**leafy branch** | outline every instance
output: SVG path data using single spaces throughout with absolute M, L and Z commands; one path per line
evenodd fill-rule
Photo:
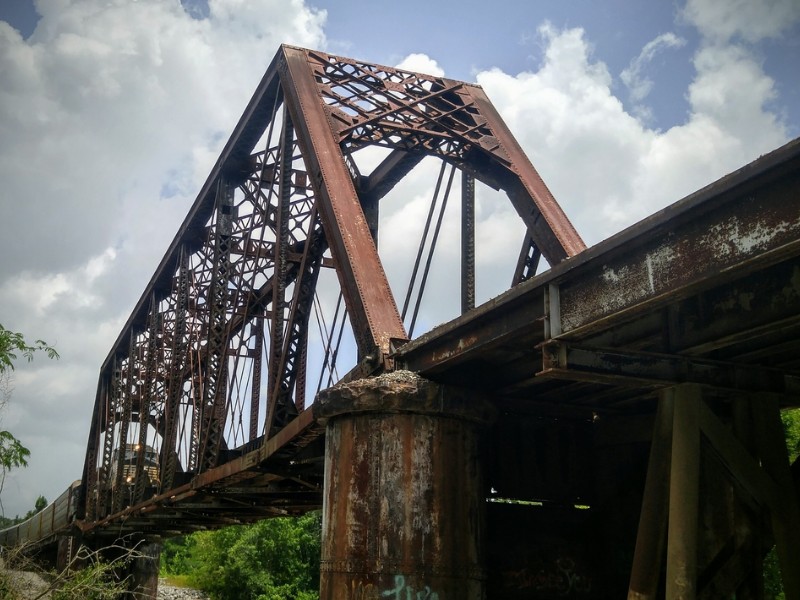
M 35 340 L 34 344 L 29 344 L 20 333 L 8 330 L 0 323 L 0 373 L 9 370 L 14 370 L 14 361 L 18 359 L 18 354 L 21 354 L 28 362 L 32 361 L 35 352 L 43 352 L 51 359 L 57 359 L 60 357 L 57 351 L 51 346 L 42 340 Z

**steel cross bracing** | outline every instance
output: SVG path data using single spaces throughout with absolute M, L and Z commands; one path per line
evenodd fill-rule
M 325 370 L 311 379 L 335 383 L 335 341 L 319 342 L 313 320 L 322 333 L 341 336 L 343 323 L 325 321 L 318 286 L 323 270 L 333 268 L 356 345 L 356 367 L 349 377 L 363 376 L 386 368 L 391 344 L 408 339 L 377 251 L 379 201 L 427 156 L 439 158 L 463 172 L 462 312 L 475 305 L 474 180 L 505 191 L 528 230 L 522 253 L 542 255 L 553 265 L 585 248 L 579 237 L 479 86 L 353 60 L 283 45 L 276 56 L 195 203 L 102 368 L 84 470 L 83 521 L 89 527 L 155 495 L 159 497 L 244 454 L 262 448 L 307 409 L 309 341 L 326 346 Z M 260 486 L 275 493 L 313 489 L 320 482 L 260 475 Z M 370 145 L 390 149 L 370 174 L 361 174 L 355 153 Z M 529 261 L 515 282 L 532 276 L 537 266 Z M 257 473 L 230 475 L 234 479 L 257 478 Z M 294 441 L 299 448 L 315 438 Z

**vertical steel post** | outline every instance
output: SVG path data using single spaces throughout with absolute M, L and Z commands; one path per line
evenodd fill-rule
M 189 286 L 189 277 L 188 273 L 189 259 L 187 249 L 182 245 L 178 259 L 176 287 L 177 297 L 175 309 L 174 338 L 172 344 L 172 354 L 169 373 L 170 373 L 164 410 L 165 428 L 162 451 L 161 491 L 171 490 L 178 464 L 178 430 L 179 408 L 183 395 L 185 381 L 187 377 L 186 370 L 189 365 L 188 346 L 186 335 L 186 317 L 188 308 Z
M 98 392 L 90 432 L 84 469 L 84 473 L 82 485 L 83 492 L 80 496 L 78 502 L 79 506 L 78 515 L 88 521 L 95 521 L 98 516 L 98 502 L 101 488 L 100 473 L 98 473 L 98 450 L 100 446 L 103 422 L 103 411 L 108 399 L 108 379 L 106 374 L 101 374 L 98 383 Z
M 146 543 L 136 547 L 135 551 L 136 555 L 130 566 L 131 588 L 130 598 L 137 600 L 156 600 L 158 596 L 158 576 L 162 546 L 158 543 Z
M 530 233 L 526 232 L 517 262 L 511 285 L 514 286 L 535 276 L 542 254 Z
M 106 389 L 104 401 L 104 422 L 105 428 L 104 432 L 102 461 L 99 486 L 100 490 L 97 511 L 97 517 L 106 517 L 111 506 L 111 471 L 115 433 L 117 410 L 122 392 L 121 360 L 117 357 L 113 358 L 111 380 Z
M 754 518 L 742 499 L 734 493 L 733 516 L 733 528 L 736 537 L 742 544 L 747 537 L 751 540 L 747 551 L 748 557 L 743 560 L 745 571 L 749 571 L 746 577 L 736 590 L 736 600 L 764 600 L 764 576 L 762 544 L 763 544 L 760 523 L 754 523 Z M 754 419 L 752 411 L 754 403 L 750 398 L 740 396 L 733 398 L 731 403 L 733 432 L 736 438 L 751 455 L 757 455 L 756 449 Z
M 277 389 L 282 379 L 281 367 L 286 325 L 286 293 L 288 258 L 290 204 L 292 193 L 292 156 L 294 144 L 294 131 L 288 111 L 284 111 L 283 128 L 280 147 L 280 181 L 275 214 L 275 229 L 276 233 L 274 257 L 274 282 L 272 288 L 272 318 L 271 327 L 267 398 L 270 404 L 267 408 L 268 416 L 275 413 L 274 403 L 278 397 Z
M 462 245 L 461 254 L 461 310 L 462 314 L 474 308 L 475 304 L 475 181 L 473 176 L 466 171 L 462 171 L 462 196 L 461 219 L 462 223 L 461 240 Z
M 327 421 L 320 600 L 351 598 L 484 598 L 484 559 L 485 495 L 478 440 L 481 428 L 487 422 L 488 408 L 479 398 L 469 398 L 452 388 L 443 388 L 409 372 L 396 372 L 321 391 L 315 406 L 315 415 Z
M 155 398 L 156 376 L 156 354 L 158 350 L 158 339 L 160 320 L 160 315 L 155 294 L 152 294 L 149 318 L 148 337 L 145 360 L 144 387 L 139 396 L 138 415 L 138 421 L 139 427 L 137 444 L 138 452 L 136 457 L 134 487 L 132 495 L 131 504 L 136 504 L 142 500 L 145 488 L 150 485 L 149 476 L 145 470 L 146 454 L 150 408 Z
M 134 371 L 136 367 L 136 336 L 131 329 L 129 347 L 127 359 L 127 369 L 124 379 L 125 384 L 118 397 L 118 401 L 121 408 L 119 439 L 117 462 L 117 471 L 114 479 L 112 493 L 112 513 L 118 512 L 126 505 L 125 500 L 130 500 L 127 483 L 124 479 L 124 469 L 127 458 L 126 448 L 131 417 L 132 407 L 135 392 L 134 388 L 135 382 Z
M 697 553 L 699 508 L 700 440 L 699 413 L 702 396 L 699 386 L 688 384 L 681 384 L 673 388 L 674 398 L 674 417 L 670 477 L 666 596 L 667 600 L 695 600 L 697 593 Z
M 655 421 L 634 555 L 628 594 L 628 600 L 654 600 L 657 594 L 665 546 L 669 492 L 674 410 L 674 389 L 668 388 L 661 392 Z
M 216 205 L 215 241 L 213 260 L 213 272 L 208 297 L 209 322 L 203 385 L 203 396 L 200 419 L 201 425 L 199 463 L 199 470 L 204 471 L 216 466 L 221 439 L 223 434 L 226 394 L 228 335 L 228 285 L 230 274 L 230 265 L 231 236 L 233 228 L 234 186 L 223 177 L 219 178 Z
M 252 376 L 250 405 L 249 428 L 249 436 L 248 441 L 252 442 L 258 437 L 261 390 L 262 366 L 262 360 L 264 349 L 264 318 L 260 316 L 251 321 L 250 325 L 255 347 L 252 367 L 253 371 Z

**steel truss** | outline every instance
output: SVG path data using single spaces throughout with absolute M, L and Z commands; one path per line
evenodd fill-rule
M 311 316 L 319 312 L 318 281 L 324 267 L 334 267 L 358 353 L 354 377 L 386 368 L 390 342 L 408 339 L 377 251 L 378 202 L 427 155 L 436 157 L 462 171 L 463 219 L 462 312 L 475 305 L 474 180 L 505 190 L 529 230 L 523 252 L 531 245 L 553 265 L 585 247 L 479 86 L 285 46 L 281 47 L 195 203 L 102 368 L 83 478 L 86 520 L 102 519 L 153 494 L 162 494 L 200 474 L 263 444 L 305 410 Z M 391 151 L 369 175 L 361 174 L 353 154 L 368 146 L 383 146 Z M 530 277 L 537 267 L 529 260 L 514 281 Z M 333 371 L 331 341 L 326 341 L 325 367 Z M 130 446 L 140 449 L 133 459 L 120 449 Z M 331 337 L 339 324 L 318 326 Z M 158 457 L 156 466 L 144 453 Z

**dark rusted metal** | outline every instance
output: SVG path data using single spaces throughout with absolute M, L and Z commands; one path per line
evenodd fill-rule
M 543 369 L 536 375 L 579 381 L 592 381 L 625 385 L 694 383 L 723 390 L 759 392 L 778 395 L 794 402 L 800 402 L 800 375 L 786 372 L 781 369 L 761 367 L 738 363 L 708 360 L 692 356 L 649 353 L 611 349 L 584 347 L 557 340 L 551 340 L 542 345 L 543 359 Z
M 516 285 L 531 278 L 536 274 L 542 254 L 532 237 L 527 232 L 520 252 L 512 281 L 512 286 Z
M 461 209 L 462 219 L 462 225 L 461 238 L 462 242 L 461 257 L 461 313 L 466 312 L 474 308 L 475 304 L 475 182 L 473 177 L 465 171 L 462 175 L 462 205 Z
M 228 291 L 231 267 L 230 263 L 231 237 L 233 230 L 233 190 L 229 181 L 221 177 L 218 183 L 216 215 L 211 279 L 207 298 L 208 322 L 207 341 L 204 354 L 205 359 L 202 403 L 200 409 L 200 417 L 201 429 L 199 433 L 200 446 L 199 467 L 201 471 L 216 466 L 224 425 L 227 382 L 227 351 L 229 340 L 229 331 L 227 314 L 228 304 Z
M 658 592 L 661 569 L 656 569 L 653 565 L 661 565 L 666 547 L 666 536 L 667 514 L 669 507 L 669 476 L 671 465 L 671 449 L 673 433 L 674 407 L 674 394 L 672 388 L 661 392 L 651 441 L 647 471 L 628 593 L 628 600 L 656 600 Z
M 315 407 L 317 417 L 326 420 L 326 481 L 323 510 L 324 525 L 321 570 L 321 599 L 397 597 L 483 598 L 485 577 L 483 547 L 485 505 L 479 434 L 490 412 L 486 404 L 455 389 L 443 389 L 409 372 L 396 372 L 322 391 Z
M 164 432 L 161 463 L 164 466 L 162 470 L 160 492 L 171 489 L 178 466 L 177 439 L 179 422 L 180 404 L 184 394 L 185 373 L 189 362 L 187 332 L 187 319 L 189 286 L 188 263 L 189 258 L 185 248 L 181 246 L 178 264 L 178 271 L 174 283 L 175 289 L 173 293 L 175 297 L 174 314 L 172 321 L 172 341 L 170 345 L 171 357 L 167 391 L 164 409 Z

